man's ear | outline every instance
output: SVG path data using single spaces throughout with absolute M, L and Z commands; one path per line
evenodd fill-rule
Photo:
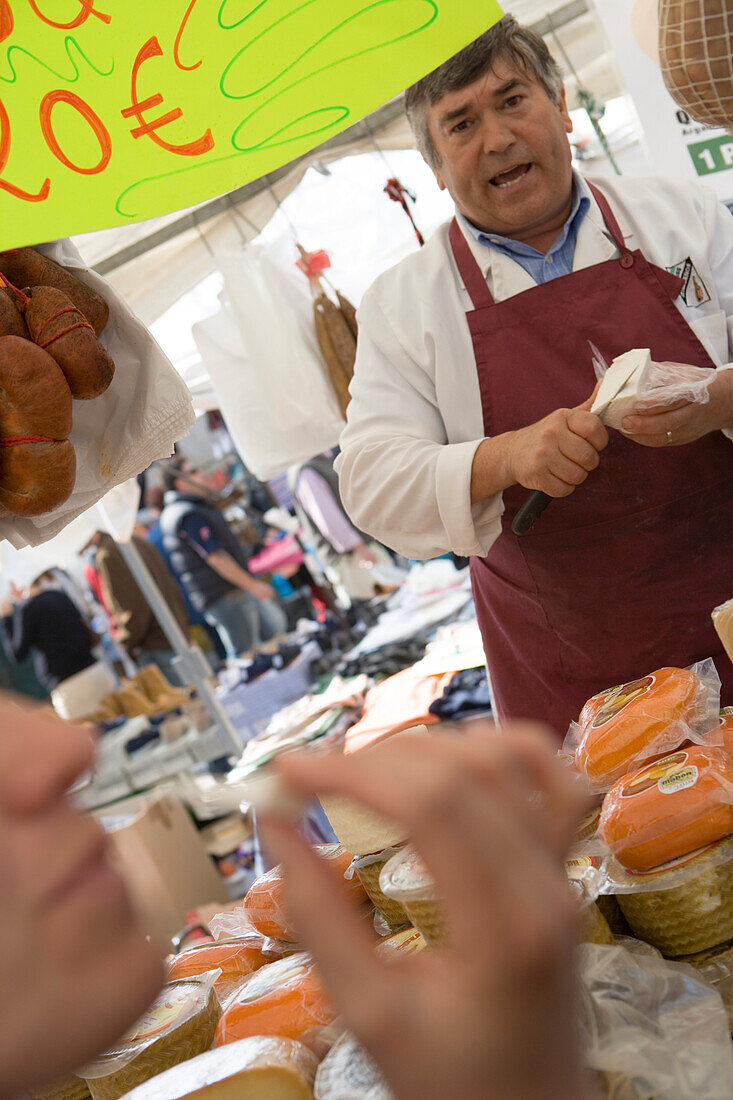
M 570 116 L 567 104 L 566 91 L 564 87 L 563 87 L 558 105 L 559 110 L 567 133 L 571 133 L 574 128 L 573 122 Z
M 440 174 L 439 170 L 432 166 L 433 165 L 428 164 L 432 171 L 436 179 L 437 184 L 440 190 L 446 190 L 446 185 L 443 179 Z

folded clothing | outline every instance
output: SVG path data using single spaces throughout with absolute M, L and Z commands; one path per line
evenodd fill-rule
M 409 668 L 381 682 L 367 693 L 362 719 L 347 732 L 344 751 L 348 753 L 359 750 L 389 734 L 414 725 L 435 723 L 439 719 L 429 711 L 433 703 L 443 695 L 454 676 L 453 672 L 427 676 Z
M 469 669 L 456 673 L 445 689 L 444 694 L 429 706 L 430 713 L 443 721 L 464 716 L 473 712 L 491 710 L 491 699 L 486 670 L 483 666 L 482 668 Z

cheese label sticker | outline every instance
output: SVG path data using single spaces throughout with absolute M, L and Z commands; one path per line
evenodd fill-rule
M 603 700 L 592 722 L 592 728 L 598 728 L 615 717 L 620 711 L 654 684 L 655 680 L 654 676 L 650 675 L 639 680 L 617 686 L 611 689 L 599 698 Z
M 688 753 L 683 750 L 653 762 L 624 782 L 621 792 L 621 798 L 627 798 L 640 795 L 656 786 L 663 793 L 674 793 L 674 789 L 684 789 L 675 786 L 676 778 L 694 770 L 697 778 L 697 769 L 692 767 L 685 768 L 688 758 Z
M 673 794 L 692 787 L 696 784 L 699 775 L 698 768 L 693 765 L 689 767 L 675 772 L 665 777 L 659 779 L 657 785 L 659 791 L 663 794 Z
M 125 1037 L 126 1042 L 133 1043 L 153 1038 L 163 1033 L 187 1018 L 200 1002 L 200 989 L 190 987 L 170 990 L 160 997 L 148 1011 L 137 1022 L 128 1032 Z

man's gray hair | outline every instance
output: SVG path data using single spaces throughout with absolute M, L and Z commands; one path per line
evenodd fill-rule
M 468 86 L 489 72 L 500 58 L 512 62 L 534 77 L 554 103 L 559 103 L 563 88 L 563 79 L 559 66 L 550 53 L 543 39 L 530 29 L 519 24 L 515 18 L 509 15 L 504 17 L 478 38 L 408 89 L 405 94 L 405 109 L 419 151 L 433 168 L 440 167 L 440 160 L 428 127 L 426 105 L 435 103 L 445 95 Z

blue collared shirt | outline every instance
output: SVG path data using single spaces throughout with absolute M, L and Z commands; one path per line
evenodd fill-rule
M 572 272 L 578 231 L 590 205 L 590 199 L 584 182 L 574 171 L 573 176 L 573 202 L 571 212 L 561 232 L 546 254 L 527 244 L 493 233 L 486 234 L 475 226 L 459 211 L 458 216 L 471 235 L 481 244 L 501 252 L 517 262 L 534 280 L 538 285 Z

